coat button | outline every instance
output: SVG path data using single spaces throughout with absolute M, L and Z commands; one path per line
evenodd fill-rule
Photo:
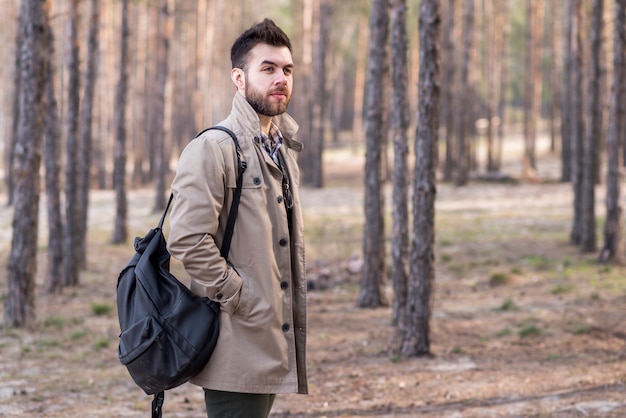
M 216 299 L 219 300 L 221 300 L 223 298 L 223 294 L 221 293 L 217 293 L 216 295 Z
M 283 332 L 288 332 L 290 328 L 290 325 L 287 323 L 286 323 L 282 325 L 282 328 Z
M 289 286 L 288 282 L 284 281 L 283 280 L 280 285 L 283 290 L 288 288 Z
M 261 183 L 261 179 L 257 177 L 256 176 L 253 180 L 253 183 L 256 185 L 260 185 Z
M 288 243 L 286 239 L 282 238 L 283 239 L 280 239 L 279 244 L 282 248 L 283 247 L 287 246 Z
M 278 196 L 277 199 L 277 201 L 279 204 L 283 202 L 283 198 L 282 196 Z

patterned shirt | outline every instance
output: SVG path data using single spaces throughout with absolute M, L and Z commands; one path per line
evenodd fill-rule
M 280 132 L 277 126 L 273 123 L 272 123 L 269 130 L 269 135 L 266 135 L 263 131 L 261 134 L 261 143 L 272 159 L 280 168 L 281 166 L 278 155 L 278 149 L 282 146 L 283 142 L 282 134 Z

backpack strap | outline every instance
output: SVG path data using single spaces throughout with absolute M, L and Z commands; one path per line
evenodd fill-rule
M 220 251 L 221 256 L 226 259 L 228 255 L 231 243 L 235 223 L 237 216 L 239 203 L 241 195 L 243 179 L 243 172 L 247 169 L 247 164 L 242 157 L 242 151 L 238 140 L 235 134 L 229 129 L 222 126 L 216 125 L 200 132 L 196 137 L 198 137 L 208 130 L 220 130 L 229 134 L 234 141 L 238 168 L 238 173 L 236 183 L 236 188 L 234 194 L 232 203 L 227 221 L 226 228 Z M 173 199 L 173 193 L 171 193 L 167 204 L 163 214 L 158 224 L 158 228 L 162 228 L 165 218 Z
M 242 152 L 237 137 L 230 129 L 217 125 L 202 131 L 198 136 L 210 129 L 214 129 L 223 131 L 229 134 L 233 140 L 235 144 L 238 168 L 238 174 L 236 182 L 236 188 L 234 193 L 232 205 L 230 209 L 225 232 L 221 248 L 221 256 L 226 259 L 229 252 L 235 221 L 237 217 L 239 203 L 241 195 L 243 178 L 243 173 L 247 167 L 247 163 L 242 160 Z
M 152 413 L 151 417 L 154 418 L 162 418 L 162 408 L 164 401 L 164 391 L 157 392 L 154 396 L 152 403 Z

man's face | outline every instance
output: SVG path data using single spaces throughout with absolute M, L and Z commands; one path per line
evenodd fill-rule
M 276 47 L 261 43 L 255 46 L 250 52 L 244 77 L 245 84 L 243 90 L 245 98 L 258 114 L 271 117 L 284 113 L 290 101 L 293 83 L 293 62 L 291 54 L 287 47 Z

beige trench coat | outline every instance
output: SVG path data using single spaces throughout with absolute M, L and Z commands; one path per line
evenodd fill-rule
M 181 260 L 191 279 L 190 287 L 194 293 L 221 302 L 220 335 L 215 351 L 206 367 L 191 382 L 208 389 L 249 393 L 307 393 L 305 352 L 306 338 L 306 284 L 303 227 L 299 194 L 299 172 L 294 154 L 303 148 L 294 138 L 298 126 L 286 113 L 273 118 L 285 140 L 280 150 L 286 163 L 292 186 L 294 205 L 292 212 L 292 229 L 290 234 L 287 212 L 283 200 L 281 171 L 260 145 L 260 123 L 257 115 L 241 94 L 236 92 L 231 113 L 220 125 L 230 128 L 238 137 L 247 166 L 244 173 L 242 194 L 227 263 L 220 255 L 220 247 L 236 181 L 236 157 L 234 143 L 228 134 L 217 130 L 209 130 L 189 143 L 181 155 L 172 187 L 174 198 L 170 218 L 168 248 L 174 258 Z

